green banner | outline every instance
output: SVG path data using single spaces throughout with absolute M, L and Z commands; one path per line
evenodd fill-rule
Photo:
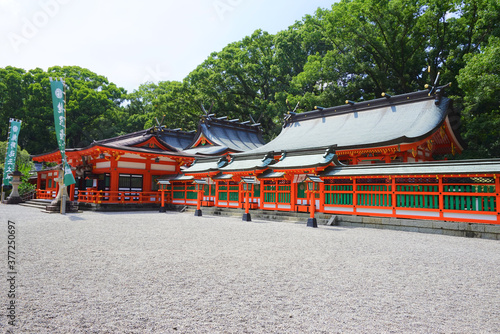
M 7 175 L 15 171 L 16 165 L 17 150 L 18 142 L 18 138 L 21 126 L 22 121 L 18 120 L 10 119 L 10 126 L 8 142 L 7 141 L 6 156 L 4 165 L 3 180 L 3 185 L 10 185 L 12 177 Z
M 64 82 L 57 80 L 51 80 L 51 86 L 54 115 L 55 126 L 56 136 L 57 142 L 61 153 L 62 163 L 64 167 L 64 182 L 65 186 L 67 186 L 76 183 L 70 167 L 66 160 L 65 148 L 66 134 L 66 114 L 65 110 L 64 87 Z

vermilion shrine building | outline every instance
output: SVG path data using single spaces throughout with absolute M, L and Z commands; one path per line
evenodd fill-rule
M 248 197 L 252 207 L 266 210 L 307 211 L 310 204 L 319 212 L 332 213 L 444 220 L 500 223 L 499 193 L 500 160 L 434 161 L 435 157 L 460 153 L 464 147 L 457 135 L 458 116 L 454 113 L 451 100 L 441 95 L 445 87 L 435 90 L 429 90 L 378 99 L 329 108 L 321 108 L 300 114 L 288 113 L 285 117 L 282 131 L 274 140 L 264 145 L 257 125 L 203 115 L 195 133 L 154 128 L 94 143 L 86 148 L 67 150 L 69 162 L 76 169 L 77 185 L 71 192 L 80 202 L 101 203 L 164 203 L 196 205 L 198 197 L 193 180 L 205 181 L 201 199 L 203 205 L 241 208 Z M 48 198 L 56 194 L 52 171 L 43 171 L 38 174 L 39 196 Z M 36 156 L 35 161 L 61 162 L 59 152 Z M 315 176 L 319 182 L 307 191 L 307 176 Z M 252 179 L 253 187 L 248 192 L 243 191 L 247 179 Z M 157 179 L 161 185 L 157 192 Z

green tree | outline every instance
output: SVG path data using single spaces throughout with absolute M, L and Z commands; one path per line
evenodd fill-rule
M 126 91 L 122 88 L 118 88 L 114 83 L 110 83 L 106 77 L 97 74 L 87 69 L 75 66 L 67 66 L 63 67 L 55 66 L 48 69 L 48 75 L 56 78 L 63 77 L 67 86 L 66 95 L 67 117 L 67 143 L 69 147 L 80 147 L 88 145 L 94 140 L 105 139 L 115 134 L 117 129 L 114 109 L 118 109 L 123 101 Z
M 64 79 L 68 88 L 66 92 L 67 110 L 67 147 L 80 147 L 85 146 L 96 140 L 110 137 L 119 132 L 121 118 L 120 112 L 125 90 L 108 81 L 105 77 L 96 74 L 86 69 L 75 66 L 63 67 L 56 66 L 51 68 L 46 72 L 38 68 L 27 72 L 22 69 L 8 67 L 0 69 L 0 122 L 7 125 L 9 118 L 22 119 L 23 125 L 19 140 L 19 144 L 34 154 L 51 151 L 57 148 L 55 133 L 49 77 Z M 0 138 L 7 138 L 8 127 L 3 125 L 0 129 Z
M 465 57 L 467 64 L 461 71 L 457 79 L 459 84 L 464 93 L 464 109 L 462 112 L 462 119 L 465 126 L 464 138 L 468 144 L 468 149 L 464 153 L 464 157 L 471 158 L 500 158 L 500 65 L 499 61 L 500 57 L 500 38 L 494 37 L 490 37 L 488 46 L 485 47 L 482 53 L 474 55 L 470 54 Z
M 142 84 L 137 90 L 127 95 L 128 104 L 125 111 L 128 116 L 126 123 L 124 127 L 129 132 L 136 131 L 158 125 L 157 121 L 168 128 L 182 128 L 186 130 L 192 130 L 196 128 L 198 119 L 201 111 L 200 106 L 191 95 L 188 89 L 182 82 L 174 81 L 164 81 L 157 84 L 151 83 Z
M 18 144 L 17 150 L 16 163 L 16 167 L 23 175 L 21 178 L 22 183 L 19 187 L 20 196 L 30 191 L 34 190 L 35 186 L 29 183 L 29 179 L 31 175 L 31 172 L 35 166 L 31 160 L 30 155 L 25 149 L 22 149 Z M 3 178 L 3 174 L 5 163 L 5 159 L 7 148 L 8 142 L 7 141 L 3 142 L 0 142 L 0 171 Z

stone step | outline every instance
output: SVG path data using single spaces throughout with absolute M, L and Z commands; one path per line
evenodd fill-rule
M 45 210 L 47 205 L 50 205 L 51 201 L 52 200 L 38 199 L 32 199 L 25 202 L 20 204 L 20 205 L 28 207 L 38 208 L 44 210 Z
M 52 200 L 48 199 L 31 199 L 25 202 L 41 203 L 46 204 L 46 205 L 50 204 Z
M 18 204 L 21 206 L 35 208 L 39 209 L 44 210 L 46 209 L 46 205 L 34 203 L 30 203 L 29 201 L 27 202 Z

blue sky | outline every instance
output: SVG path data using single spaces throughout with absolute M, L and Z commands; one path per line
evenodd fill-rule
M 131 92 L 147 81 L 181 80 L 207 58 L 211 52 L 220 50 L 229 43 L 240 40 L 257 29 L 261 29 L 273 34 L 288 27 L 307 14 L 314 14 L 317 8 L 330 8 L 334 0 L 195 0 L 173 1 L 143 0 L 139 1 L 115 0 L 0 0 L 0 67 L 15 66 L 28 70 L 39 67 L 45 70 L 54 65 L 75 65 L 87 68 L 98 74 L 106 76 L 109 80 Z

